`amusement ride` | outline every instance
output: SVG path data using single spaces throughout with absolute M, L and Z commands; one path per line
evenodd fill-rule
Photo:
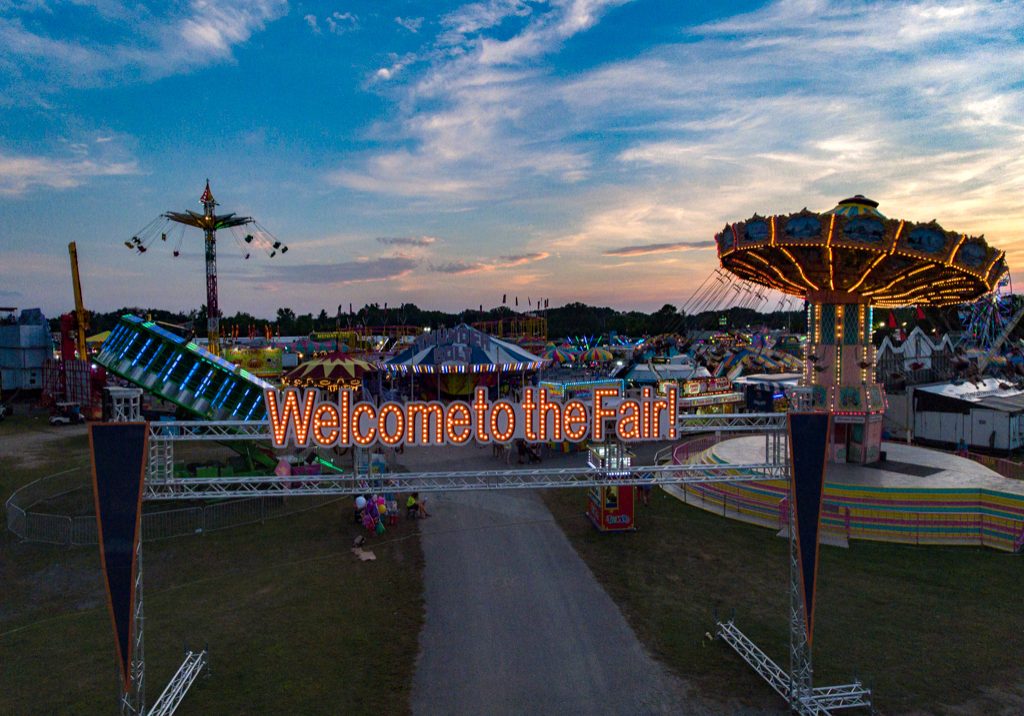
M 767 302 L 769 288 L 807 303 L 808 334 L 797 410 L 829 416 L 835 427 L 823 458 L 864 464 L 879 460 L 885 395 L 874 377 L 873 306 L 946 305 L 973 301 L 993 290 L 1007 273 L 1004 255 L 980 238 L 948 231 L 935 222 L 917 223 L 884 217 L 875 202 L 858 194 L 828 211 L 752 218 L 728 225 L 715 236 L 721 267 L 699 291 L 699 303 L 716 302 L 723 292 L 736 294 L 739 305 L 756 306 Z M 124 316 L 94 360 L 112 372 L 192 413 L 198 420 L 148 424 L 141 460 L 145 477 L 138 486 L 140 501 L 190 500 L 258 495 L 362 495 L 368 488 L 365 474 L 329 470 L 294 481 L 272 474 L 182 477 L 175 473 L 175 446 L 187 441 L 270 441 L 270 426 L 261 395 L 271 386 L 218 356 L 218 311 L 216 269 L 216 231 L 254 225 L 254 232 L 238 237 L 240 246 L 259 245 L 272 257 L 288 249 L 248 217 L 217 213 L 208 182 L 201 198 L 204 212 L 166 212 L 126 244 L 142 254 L 157 240 L 168 241 L 164 226 L 195 227 L 205 232 L 209 351 L 137 317 Z M 794 484 L 798 434 L 787 435 L 787 416 L 782 413 L 677 415 L 678 434 L 756 433 L 764 439 L 757 458 L 739 463 L 613 464 L 592 461 L 573 467 L 389 474 L 391 491 L 420 493 L 525 488 L 679 485 L 776 481 Z M 790 669 L 784 670 L 728 620 L 716 620 L 715 634 L 732 647 L 799 713 L 819 714 L 852 707 L 871 707 L 871 692 L 858 681 L 837 686 L 813 687 L 810 629 L 813 615 L 813 595 L 802 560 L 794 506 L 789 521 Z M 187 657 L 157 703 L 161 709 L 146 709 L 142 623 L 141 541 L 136 542 L 130 602 L 123 613 L 135 615 L 127 627 L 133 648 L 125 651 L 121 714 L 171 713 L 200 672 L 206 653 Z
M 218 204 L 213 195 L 208 180 L 199 201 L 203 207 L 203 213 L 186 210 L 182 212 L 168 211 L 160 215 L 123 244 L 140 255 L 150 250 L 157 240 L 172 244 L 172 256 L 178 258 L 181 254 L 181 249 L 187 226 L 203 231 L 205 251 L 207 323 L 208 351 L 215 355 L 220 355 L 219 300 L 217 269 L 217 232 L 226 229 L 230 230 L 246 261 L 250 258 L 252 247 L 260 249 L 271 258 L 286 252 L 290 249 L 251 217 L 239 216 L 234 213 L 217 214 L 215 210 Z M 252 231 L 244 234 L 240 229 L 251 225 Z

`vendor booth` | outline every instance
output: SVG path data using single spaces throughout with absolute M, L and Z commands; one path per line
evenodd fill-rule
M 708 377 L 687 381 L 683 383 L 679 404 L 681 412 L 696 414 L 717 414 L 738 412 L 743 406 L 743 395 L 733 390 L 731 381 L 724 377 Z
M 636 488 L 632 486 L 608 485 L 588 489 L 587 515 L 597 529 L 602 532 L 618 532 L 635 530 L 635 496 Z M 627 475 L 634 455 L 619 442 L 591 445 L 588 454 L 588 465 L 595 470 L 609 470 L 606 477 L 614 481 L 616 468 L 626 470 L 622 474 Z

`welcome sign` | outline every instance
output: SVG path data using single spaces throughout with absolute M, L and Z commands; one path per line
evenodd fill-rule
M 618 388 L 597 388 L 591 399 L 562 401 L 550 397 L 546 389 L 526 388 L 521 401 L 489 400 L 486 388 L 477 388 L 472 402 L 458 401 L 447 403 L 432 401 L 385 402 L 379 405 L 354 399 L 352 390 L 343 389 L 326 401 L 315 390 L 267 389 L 264 395 L 274 446 L 364 447 L 376 444 L 392 447 L 398 446 L 461 445 L 469 442 L 506 444 L 519 438 L 530 442 L 604 440 L 609 432 L 622 441 L 672 440 L 676 438 L 677 390 L 671 387 L 664 395 L 654 396 L 651 388 L 643 388 L 640 398 L 624 398 Z

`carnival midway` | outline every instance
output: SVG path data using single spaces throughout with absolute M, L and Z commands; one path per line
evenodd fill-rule
M 190 229 L 205 249 L 206 326 L 181 326 L 129 313 L 91 338 L 75 244 L 69 248 L 75 309 L 57 320 L 56 351 L 41 315 L 28 310 L 0 330 L 18 329 L 24 355 L 38 356 L 39 389 L 19 388 L 4 425 L 7 445 L 19 445 L 42 408 L 58 442 L 88 432 L 83 461 L 18 484 L 4 499 L 17 569 L 56 558 L 48 542 L 101 567 L 107 627 L 83 637 L 102 644 L 86 668 L 105 711 L 124 715 L 263 711 L 297 676 L 260 672 L 257 704 L 243 673 L 261 661 L 248 609 L 271 630 L 282 611 L 330 610 L 332 600 L 301 589 L 264 612 L 258 597 L 329 573 L 325 594 L 345 583 L 349 611 L 307 628 L 344 644 L 343 671 L 307 683 L 325 702 L 298 711 L 404 713 L 480 713 L 444 700 L 493 689 L 492 670 L 504 684 L 576 663 L 620 679 L 614 687 L 586 677 L 528 689 L 592 704 L 580 689 L 599 689 L 607 713 L 710 713 L 784 708 L 802 714 L 942 709 L 942 692 L 889 693 L 946 658 L 928 632 L 1020 641 L 975 619 L 951 628 L 941 617 L 983 597 L 971 591 L 925 598 L 903 572 L 983 572 L 991 585 L 1019 578 L 1019 562 L 991 559 L 1024 551 L 1024 344 L 1015 333 L 1024 304 L 1006 292 L 1006 253 L 958 228 L 885 216 L 877 202 L 858 193 L 828 209 L 748 218 L 727 224 L 714 238 L 719 263 L 661 335 L 548 335 L 549 300 L 488 320 L 444 326 L 368 325 L 339 308 L 334 329 L 298 336 L 223 324 L 217 282 L 218 235 L 234 231 L 240 251 L 279 256 L 289 248 L 252 218 L 220 212 L 208 181 L 199 198 L 203 213 L 168 211 L 123 242 L 137 258 L 164 249 L 177 259 Z M 167 597 L 177 549 L 198 565 L 208 549 L 246 566 L 196 578 L 206 586 Z M 770 308 L 800 310 L 805 326 L 727 326 L 734 310 Z M 181 620 L 171 615 L 200 613 L 230 574 L 238 618 Z M 665 602 L 651 586 L 618 581 L 638 563 L 679 596 Z M 311 529 L 341 546 L 327 556 L 309 553 L 300 533 Z M 15 655 L 0 641 L 10 676 L 29 658 L 29 639 Z M 658 610 L 657 628 L 625 620 L 619 608 L 632 615 Z M 952 311 L 965 325 L 939 335 L 940 317 Z M 466 684 L 436 683 L 451 668 L 467 670 Z M 179 662 L 166 645 L 184 634 L 190 643 Z M 158 588 L 143 590 L 143 546 Z M 575 623 L 562 609 L 578 600 L 591 606 Z M 384 673 L 399 673 L 386 694 L 373 683 Z M 523 700 L 492 712 L 534 713 Z M 939 613 L 914 622 L 922 599 Z M 4 368 L 5 397 L 21 374 Z M 711 330 L 685 318 L 701 314 L 717 325 Z M 903 622 L 888 620 L 880 593 Z M 684 682 L 684 691 L 649 691 Z M 670 663 L 651 661 L 654 648 Z

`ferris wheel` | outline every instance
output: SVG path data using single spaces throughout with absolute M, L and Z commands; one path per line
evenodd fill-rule
M 1014 315 L 1012 289 L 1008 274 L 998 284 L 996 289 L 972 303 L 962 305 L 958 310 L 958 316 L 964 329 L 961 345 L 967 348 L 975 348 L 986 352 L 992 349 L 1000 339 Z

